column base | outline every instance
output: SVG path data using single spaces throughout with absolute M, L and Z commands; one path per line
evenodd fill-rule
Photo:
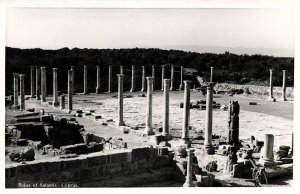
M 53 107 L 58 107 L 59 106 L 59 102 L 52 102 Z
M 84 95 L 90 94 L 87 92 L 83 92 L 83 96 Z
M 112 93 L 112 91 L 110 90 L 106 93 Z
M 117 121 L 116 124 L 118 126 L 126 126 L 125 122 L 123 121 Z
M 263 166 L 272 166 L 276 165 L 276 161 L 275 163 L 274 159 L 267 159 L 261 158 L 260 160 L 259 158 L 258 164 L 262 165 Z
M 184 88 L 182 84 L 180 84 L 179 89 L 179 90 L 183 90 Z
M 31 95 L 30 98 L 36 98 L 35 95 Z
M 171 86 L 170 91 L 174 91 L 176 89 L 172 87 Z
M 96 88 L 96 94 L 100 94 L 101 93 L 100 88 Z
M 209 155 L 214 155 L 215 153 L 215 151 L 212 145 L 205 145 L 206 154 Z
M 135 92 L 135 89 L 130 89 L 131 94 L 133 92 Z
M 283 101 L 287 101 L 287 98 L 283 97 L 280 99 Z
M 181 138 L 179 141 L 179 145 L 186 145 L 189 149 L 191 145 L 191 142 L 188 138 L 184 139 L 186 138 Z
M 153 128 L 147 127 L 144 129 L 144 134 L 147 135 L 155 135 L 154 131 L 151 129 Z
M 42 99 L 38 96 L 36 96 L 36 100 L 40 100 Z
M 142 87 L 141 92 L 145 92 L 145 89 L 143 88 Z
M 276 102 L 276 99 L 273 97 L 268 97 L 268 101 L 272 102 Z
M 195 183 L 193 182 L 185 182 L 183 185 L 183 187 L 196 187 Z

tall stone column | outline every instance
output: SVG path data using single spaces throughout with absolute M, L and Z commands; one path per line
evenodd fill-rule
M 60 110 L 66 109 L 65 108 L 65 95 L 64 94 L 60 96 L 60 101 L 59 106 L 60 104 Z
M 210 81 L 212 84 L 213 80 L 213 71 L 214 67 L 211 67 Z
M 214 154 L 214 150 L 212 144 L 212 130 L 213 112 L 212 108 L 213 98 L 213 87 L 212 83 L 209 83 L 209 86 L 207 86 L 207 90 L 206 109 L 206 115 L 205 132 L 205 139 L 204 144 L 207 154 Z
M 119 104 L 118 109 L 118 117 L 117 126 L 125 126 L 125 124 L 123 120 L 123 79 L 124 75 L 122 74 L 117 74 L 118 78 L 118 100 Z
M 71 111 L 72 111 L 73 107 L 72 104 L 73 104 L 72 99 L 72 93 L 73 95 L 72 88 L 73 81 L 72 78 L 72 70 L 68 70 L 68 110 Z
M 135 90 L 135 67 L 136 66 L 132 65 L 132 74 L 131 83 L 131 87 L 130 92 L 134 92 Z
M 52 103 L 54 107 L 57 107 L 59 103 L 58 102 L 58 96 L 57 81 L 57 68 L 53 68 L 53 101 Z
M 142 66 L 142 87 L 141 92 L 144 92 L 145 90 L 145 66 Z
M 165 83 L 164 85 L 165 73 L 165 65 L 162 65 L 161 69 L 162 67 L 162 78 L 161 87 L 161 91 L 164 91 L 164 87 Z
M 265 138 L 264 145 L 261 151 L 261 157 L 259 161 L 259 163 L 265 166 L 270 166 L 275 164 L 274 159 L 273 149 L 274 141 L 274 136 L 271 134 L 265 134 Z
M 19 80 L 18 82 L 19 75 L 17 73 L 13 73 L 14 88 L 14 106 L 18 106 L 19 104 L 19 99 L 18 92 Z
M 87 78 L 88 80 L 87 75 L 87 66 L 84 66 L 84 90 L 83 94 L 88 94 L 88 83 Z
M 273 96 L 273 88 L 272 75 L 273 71 L 274 70 L 270 69 L 270 81 L 269 94 L 268 101 L 275 102 L 276 100 Z
M 171 84 L 170 89 L 171 91 L 175 90 L 174 85 L 174 67 L 172 64 L 171 69 Z
M 37 65 L 36 67 L 36 99 L 38 100 L 42 99 L 40 98 L 41 90 L 41 85 L 40 87 L 41 82 L 40 77 L 41 79 L 41 72 L 39 67 Z
M 100 94 L 100 66 L 97 66 L 97 83 L 96 90 L 96 94 Z
M 240 143 L 239 140 L 239 117 L 240 107 L 238 103 L 238 101 L 230 101 L 228 112 L 229 113 L 228 126 L 229 130 L 228 141 L 229 144 L 234 146 L 237 147 L 238 147 Z
M 186 80 L 185 82 L 184 80 L 184 97 L 183 114 L 183 119 L 182 132 L 181 143 L 184 144 L 189 145 L 189 132 L 190 114 L 190 87 L 191 81 Z
M 170 83 L 170 79 L 164 79 L 164 92 L 163 109 L 163 133 L 161 133 L 165 136 L 168 136 L 169 134 L 169 93 Z
M 124 76 L 124 66 L 120 66 L 120 74 L 123 74 Z
M 282 70 L 283 74 L 283 82 L 282 91 L 282 95 L 281 99 L 284 101 L 287 101 L 286 94 L 286 70 Z
M 72 81 L 73 79 L 72 86 L 72 90 L 74 96 L 75 94 L 75 81 L 74 77 L 75 71 L 74 66 L 71 66 L 72 74 Z
M 112 91 L 111 86 L 112 88 L 112 67 L 113 66 L 109 65 L 109 71 L 108 86 L 108 93 L 111 93 Z
M 193 178 L 193 155 L 194 149 L 189 148 L 188 150 L 187 148 L 187 155 L 188 153 L 187 160 L 187 171 L 186 180 L 184 184 L 183 183 L 183 187 L 194 187 L 196 186 L 194 182 L 193 181 L 192 176 Z
M 152 127 L 152 98 L 153 86 L 153 82 L 154 78 L 152 77 L 147 77 L 147 99 L 146 116 L 146 121 L 145 134 L 150 135 L 154 134 Z
M 42 102 L 46 102 L 46 67 L 41 67 L 41 100 Z
M 19 74 L 20 82 L 20 110 L 25 110 L 25 93 L 24 80 L 25 74 Z
M 155 89 L 155 67 L 153 64 L 152 69 L 152 76 L 153 78 L 152 91 L 156 90 Z
M 180 83 L 179 90 L 183 90 L 184 86 L 183 85 L 183 66 L 181 66 L 181 79 Z
M 35 76 L 35 66 L 30 66 L 31 70 L 31 98 L 34 98 L 35 96 L 35 78 L 34 80 Z

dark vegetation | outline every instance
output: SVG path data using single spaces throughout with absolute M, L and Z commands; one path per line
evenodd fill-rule
M 115 74 L 119 73 L 119 66 L 123 64 L 125 74 L 124 89 L 129 91 L 131 76 L 131 65 L 136 65 L 137 78 L 137 89 L 140 90 L 141 86 L 141 81 L 142 64 L 146 69 L 146 75 L 151 77 L 151 66 L 156 65 L 156 77 L 155 84 L 157 89 L 161 88 L 161 65 L 166 65 L 166 77 L 170 78 L 170 64 L 175 65 L 175 86 L 179 88 L 180 80 L 180 66 L 185 67 L 184 79 L 188 79 L 192 80 L 196 87 L 200 86 L 195 76 L 199 75 L 204 77 L 204 79 L 209 80 L 210 72 L 210 67 L 214 66 L 214 82 L 224 82 L 240 84 L 246 84 L 269 85 L 269 69 L 273 68 L 273 80 L 274 86 L 282 86 L 282 69 L 287 69 L 287 86 L 294 86 L 294 58 L 265 56 L 261 55 L 238 55 L 227 52 L 223 54 L 201 53 L 189 52 L 174 50 L 148 49 L 137 48 L 131 49 L 82 49 L 74 48 L 72 49 L 64 48 L 57 50 L 27 49 L 22 49 L 6 47 L 6 94 L 12 93 L 13 79 L 12 73 L 25 73 L 25 91 L 30 92 L 30 66 L 46 66 L 47 72 L 47 90 L 52 91 L 52 67 L 58 67 L 58 86 L 59 90 L 67 90 L 67 71 L 71 66 L 75 66 L 75 86 L 76 92 L 83 92 L 83 66 L 88 64 L 88 74 L 89 90 L 94 93 L 96 86 L 96 65 L 101 66 L 101 86 L 103 91 L 107 91 L 108 69 L 108 65 L 113 65 L 113 88 L 115 92 L 117 88 L 117 77 Z

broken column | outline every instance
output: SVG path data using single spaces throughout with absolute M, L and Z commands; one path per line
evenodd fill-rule
M 35 74 L 35 66 L 30 66 L 31 70 L 31 98 L 34 98 L 35 96 L 35 78 L 34 80 Z
M 53 68 L 53 101 L 52 103 L 54 107 L 58 106 L 58 96 L 57 81 L 57 68 Z
M 73 81 L 72 78 L 72 70 L 68 70 L 68 110 L 71 111 L 72 111 L 72 93 L 73 95 L 72 88 Z
M 41 100 L 42 102 L 46 102 L 46 67 L 41 67 Z
M 60 110 L 63 110 L 65 107 L 65 95 L 61 95 L 60 97 L 60 101 L 59 106 L 60 104 Z
M 229 107 L 228 109 L 229 115 L 228 126 L 229 130 L 228 141 L 229 144 L 235 146 L 236 148 L 239 144 L 239 115 L 240 107 L 238 103 L 238 101 L 230 101 Z
M 75 71 L 74 66 L 71 66 L 72 74 L 72 81 L 73 79 L 72 86 L 72 90 L 74 96 L 75 94 L 75 81 L 74 77 Z
M 183 66 L 181 66 L 181 78 L 180 83 L 179 90 L 183 90 L 184 86 L 183 85 Z
M 132 65 L 132 72 L 131 83 L 131 87 L 130 92 L 134 92 L 135 90 L 135 67 L 136 66 Z
M 211 67 L 210 81 L 211 82 L 213 82 L 213 68 L 215 67 Z
M 108 93 L 111 93 L 113 91 L 111 90 L 112 84 L 112 67 L 113 66 L 109 65 L 109 70 L 108 85 Z
M 145 66 L 142 66 L 142 87 L 141 92 L 144 92 L 145 90 Z
M 261 157 L 259 161 L 259 163 L 265 166 L 270 166 L 275 164 L 274 159 L 273 148 L 274 140 L 274 136 L 271 134 L 265 134 L 265 139 L 263 148 L 261 150 Z
M 124 66 L 120 66 L 120 74 L 123 74 L 124 76 Z
M 162 135 L 164 136 L 168 136 L 169 134 L 169 93 L 170 83 L 170 79 L 164 79 L 164 92 L 163 109 L 163 131 Z
M 165 73 L 165 65 L 162 65 L 162 78 L 161 87 L 161 91 L 164 91 L 164 87 L 165 83 L 164 85 Z
M 205 132 L 205 139 L 204 144 L 206 151 L 206 153 L 210 155 L 210 154 L 214 154 L 214 150 L 212 144 L 212 126 L 213 112 L 212 108 L 213 98 L 213 84 L 211 83 L 209 83 L 210 84 L 207 87 L 206 111 L 206 115 Z
M 269 94 L 268 101 L 275 102 L 276 100 L 273 96 L 273 87 L 272 78 L 272 74 L 273 70 L 271 68 L 270 70 L 270 81 Z
M 96 90 L 96 94 L 99 94 L 100 92 L 100 66 L 96 66 L 97 70 L 97 81 Z
M 37 65 L 35 69 L 36 71 L 36 99 L 39 100 L 40 100 L 40 94 L 41 90 L 39 89 L 41 88 L 40 85 L 41 83 L 40 76 L 41 78 L 40 69 Z
M 153 64 L 152 69 L 152 76 L 153 78 L 152 91 L 156 90 L 155 89 L 155 67 Z
M 184 97 L 183 114 L 183 119 L 182 132 L 181 143 L 189 146 L 189 132 L 190 108 L 190 87 L 191 81 L 186 80 L 185 82 L 184 80 Z
M 18 106 L 19 105 L 18 96 L 18 87 L 19 83 L 18 81 L 19 75 L 17 73 L 13 73 L 14 88 L 14 106 Z
M 170 89 L 172 92 L 175 88 L 174 87 L 174 67 L 172 64 L 171 69 L 171 84 Z
M 153 86 L 153 82 L 154 78 L 152 77 L 147 77 L 147 99 L 146 116 L 146 125 L 144 133 L 148 135 L 150 135 L 154 134 L 152 127 L 152 96 Z
M 25 74 L 19 74 L 20 82 L 20 110 L 25 110 L 25 93 L 24 80 Z
M 123 120 L 123 79 L 124 75 L 122 74 L 117 74 L 118 78 L 118 100 L 119 104 L 118 109 L 118 117 L 117 126 L 125 126 L 125 124 Z
M 87 75 L 87 66 L 84 66 L 84 90 L 83 94 L 88 94 L 88 84 L 87 81 L 88 83 L 87 78 L 88 80 Z
M 283 74 L 283 82 L 282 91 L 282 95 L 281 99 L 284 101 L 287 101 L 286 96 L 286 70 L 282 70 Z
M 194 149 L 187 149 L 187 169 L 186 173 L 187 172 L 185 184 L 184 182 L 183 187 L 195 187 L 195 183 L 193 181 L 193 155 Z

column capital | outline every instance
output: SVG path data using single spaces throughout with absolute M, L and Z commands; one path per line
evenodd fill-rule
M 37 66 L 30 66 L 31 69 L 35 68 Z
M 269 69 L 270 72 L 274 71 L 272 70 L 274 69 Z
M 57 68 L 53 68 L 53 71 L 57 71 L 59 69 Z
M 281 70 L 284 72 L 286 72 L 286 70 Z
M 146 77 L 147 80 L 152 81 L 155 79 L 152 77 Z
M 126 75 L 122 74 L 115 74 L 119 77 L 124 77 Z
M 185 80 L 183 81 L 185 85 L 188 85 L 194 81 L 189 80 Z
M 42 65 L 41 70 L 46 70 L 46 68 L 47 67 L 43 66 Z
M 168 82 L 168 85 L 171 81 L 171 79 L 164 79 L 164 83 L 167 84 Z
M 25 74 L 19 74 L 20 79 L 21 78 L 24 78 L 25 76 Z
M 17 73 L 13 73 L 13 77 L 16 78 L 20 77 L 19 76 L 19 74 Z

